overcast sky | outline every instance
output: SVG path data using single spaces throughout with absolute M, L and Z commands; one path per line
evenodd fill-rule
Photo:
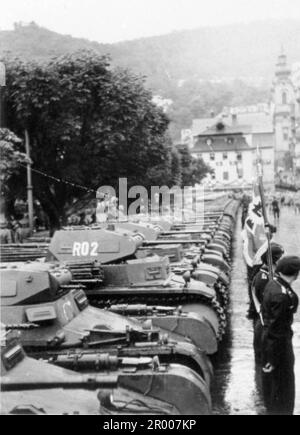
M 22 21 L 27 22 L 34 21 L 38 24 L 60 33 L 86 38 L 100 42 L 113 42 L 141 37 L 161 34 L 176 30 L 186 29 L 204 26 L 221 25 L 239 22 L 247 22 L 255 20 L 289 18 L 300 19 L 300 0 L 0 0 L 0 29 L 11 29 L 14 22 Z

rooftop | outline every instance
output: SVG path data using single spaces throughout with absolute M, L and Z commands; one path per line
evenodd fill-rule
M 216 125 L 221 122 L 225 125 L 227 134 L 243 133 L 241 134 L 270 134 L 274 132 L 273 122 L 273 118 L 272 114 L 265 112 L 255 112 L 253 113 L 239 113 L 235 115 L 231 114 L 221 114 L 214 118 L 198 119 L 193 120 L 192 132 L 194 137 L 201 135 L 208 135 L 217 134 Z
M 212 127 L 216 122 L 216 118 L 214 117 L 210 117 L 212 118 L 196 119 L 193 120 L 192 131 L 193 136 L 197 136 L 197 135 L 201 134 L 210 127 Z
M 233 116 L 229 115 L 223 118 L 226 123 L 231 126 L 235 123 L 239 128 L 247 126 L 250 133 L 255 134 L 272 133 L 274 132 L 273 121 L 273 115 L 265 112 L 258 112 L 256 113 L 242 113 L 236 115 L 236 121 L 233 120 Z

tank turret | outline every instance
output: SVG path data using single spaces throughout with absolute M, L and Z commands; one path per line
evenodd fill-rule
M 140 246 L 144 243 L 145 237 L 141 234 L 123 230 L 116 228 L 113 224 L 107 229 L 100 229 L 96 227 L 64 230 L 56 231 L 51 241 L 46 259 L 48 261 L 69 261 L 80 260 L 93 261 L 97 260 L 103 264 L 114 262 L 132 257 Z

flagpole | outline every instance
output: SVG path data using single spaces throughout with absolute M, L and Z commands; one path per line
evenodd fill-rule
M 257 150 L 257 169 L 258 173 L 259 191 L 261 199 L 262 209 L 263 216 L 267 239 L 268 245 L 268 265 L 270 281 L 274 279 L 273 261 L 272 257 L 271 242 L 271 237 L 270 224 L 268 219 L 266 203 L 264 190 L 263 179 L 263 172 L 262 163 L 260 157 L 260 150 L 258 145 Z

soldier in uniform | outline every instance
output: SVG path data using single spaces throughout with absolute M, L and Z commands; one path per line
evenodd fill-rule
M 275 222 L 277 221 L 278 222 L 280 218 L 280 208 L 278 199 L 275 196 L 272 202 L 272 206 L 273 214 Z
M 8 244 L 12 243 L 12 233 L 10 229 L 8 227 L 8 222 L 5 220 L 1 220 L 0 223 L 0 244 Z
M 263 321 L 261 311 L 261 306 L 263 301 L 264 291 L 270 279 L 268 264 L 268 251 L 262 257 L 263 264 L 259 271 L 254 278 L 252 284 L 252 297 L 256 311 L 254 321 L 254 344 L 255 360 L 257 364 L 261 364 L 261 342 L 263 330 Z M 284 254 L 284 250 L 282 246 L 276 243 L 272 242 L 271 245 L 271 251 L 273 267 L 274 271 L 278 262 L 282 258 Z
M 249 211 L 249 206 L 251 202 L 251 198 L 248 195 L 244 194 L 242 198 L 242 215 L 241 219 L 242 223 L 242 228 L 244 228 L 246 219 L 247 219 Z
M 292 415 L 294 411 L 295 399 L 295 383 L 294 366 L 295 360 L 292 341 L 293 333 L 292 327 L 294 315 L 298 308 L 299 301 L 298 297 L 291 287 L 292 283 L 298 279 L 300 271 L 300 258 L 295 256 L 290 256 L 282 259 L 278 262 L 275 279 L 267 284 L 264 293 L 262 308 L 262 313 L 264 324 L 264 328 L 262 342 L 263 378 L 263 389 L 265 404 L 269 413 L 274 414 Z
M 23 241 L 23 235 L 21 226 L 19 222 L 15 217 L 11 216 L 11 221 L 10 221 L 13 234 L 13 242 L 16 243 L 22 243 Z

